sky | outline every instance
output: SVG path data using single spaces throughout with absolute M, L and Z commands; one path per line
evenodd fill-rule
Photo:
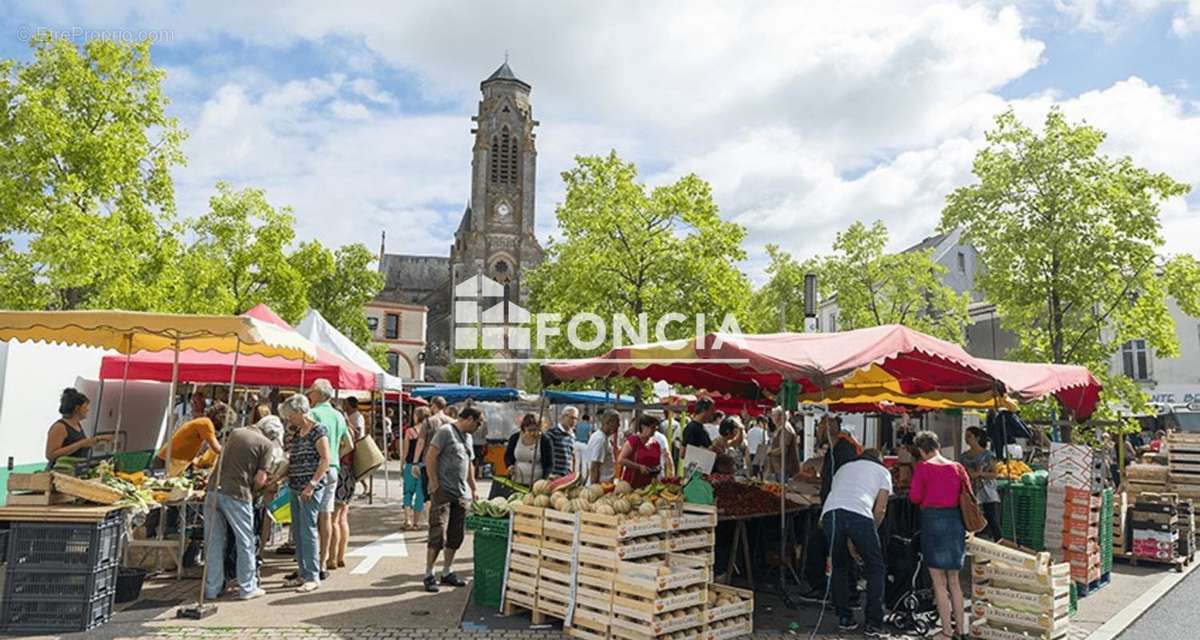
M 293 208 L 299 241 L 316 237 L 330 246 L 360 241 L 374 250 L 386 229 L 388 252 L 446 255 L 469 194 L 472 127 L 481 82 L 507 58 L 516 75 L 530 84 L 538 147 L 537 233 L 544 242 L 555 234 L 554 211 L 565 195 L 560 175 L 580 155 L 616 153 L 635 164 L 648 185 L 664 184 L 692 172 L 711 183 L 723 217 L 747 227 L 747 274 L 762 282 L 766 243 L 776 243 L 801 258 L 829 252 L 835 234 L 856 220 L 886 222 L 897 250 L 934 233 L 947 193 L 972 182 L 971 162 L 996 114 L 1009 107 L 1034 127 L 1053 105 L 1109 133 L 1103 150 L 1192 185 L 1192 194 L 1163 203 L 1164 253 L 1198 253 L 1200 241 L 1200 0 L 1071 0 L 996 2 L 712 2 L 702 1 L 510 2 L 293 3 L 55 2 L 6 3 L 0 24 L 0 58 L 29 59 L 28 33 L 49 29 L 82 42 L 93 31 L 156 38 L 151 59 L 166 70 L 170 111 L 187 131 L 187 165 L 175 171 L 178 210 L 189 217 L 202 214 L 218 180 L 265 189 L 272 204 Z

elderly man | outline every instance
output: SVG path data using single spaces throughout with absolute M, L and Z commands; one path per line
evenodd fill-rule
M 207 564 L 206 597 L 213 598 L 218 597 L 225 587 L 224 559 L 227 541 L 227 527 L 233 531 L 236 550 L 236 577 L 242 600 L 251 600 L 262 596 L 266 593 L 257 585 L 254 519 L 254 494 L 268 483 L 274 451 L 274 444 L 257 429 L 234 429 L 225 439 L 225 447 L 221 454 L 220 469 L 215 485 L 211 484 L 206 498 Z
M 566 406 L 560 413 L 558 424 L 547 431 L 547 435 L 550 439 L 553 446 L 554 460 L 552 475 L 557 476 L 563 476 L 571 473 L 575 465 L 575 436 L 574 429 L 579 417 L 579 410 L 573 406 Z
M 453 560 L 464 539 L 466 509 L 467 501 L 478 498 L 472 461 L 473 456 L 472 435 L 483 423 L 482 413 L 476 407 L 463 408 L 454 424 L 440 426 L 430 441 L 425 457 L 429 478 L 430 507 L 426 573 L 423 586 L 427 592 L 438 592 L 438 581 L 433 571 L 439 554 L 444 549 L 443 569 L 440 584 L 461 587 L 467 584 L 452 571 Z
M 328 439 L 330 463 L 327 473 L 327 484 L 328 490 L 323 493 L 318 516 L 318 527 L 320 539 L 320 563 L 322 579 L 326 578 L 326 570 L 336 568 L 329 565 L 331 551 L 339 546 L 340 528 L 333 527 L 333 515 L 335 508 L 336 492 L 340 470 L 340 458 L 343 452 L 352 450 L 354 446 L 344 415 L 330 404 L 335 392 L 328 380 L 321 378 L 315 381 L 306 394 L 311 406 L 311 419 L 324 427 Z
M 613 482 L 615 473 L 615 456 L 614 449 L 617 434 L 621 424 L 621 418 L 618 412 L 610 409 L 604 412 L 599 419 L 599 428 L 592 433 L 587 444 L 586 456 L 588 473 L 588 484 L 597 484 L 603 482 Z

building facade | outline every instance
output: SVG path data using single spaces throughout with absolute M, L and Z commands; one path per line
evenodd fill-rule
M 379 304 L 417 305 L 427 308 L 423 362 L 430 380 L 444 380 L 456 348 L 472 349 L 479 345 L 456 345 L 455 341 L 455 287 L 482 274 L 501 285 L 503 302 L 522 307 L 526 302 L 525 272 L 543 260 L 543 251 L 535 236 L 536 145 L 530 97 L 531 85 L 517 78 L 506 62 L 479 85 L 482 95 L 474 121 L 470 196 L 447 256 L 418 256 L 381 253 L 380 266 L 387 283 L 375 302 Z M 520 367 L 497 365 L 502 377 L 510 384 L 519 385 Z M 520 358 L 528 352 L 506 346 L 494 355 L 498 358 Z
M 376 300 L 366 306 L 364 311 L 374 344 L 381 345 L 387 349 L 387 372 L 406 380 L 421 381 L 425 379 L 426 336 L 427 308 L 423 305 L 386 302 Z

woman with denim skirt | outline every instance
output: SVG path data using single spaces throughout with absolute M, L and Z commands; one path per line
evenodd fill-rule
M 923 459 L 915 467 L 909 494 L 910 501 L 921 508 L 921 548 L 924 562 L 929 569 L 942 630 L 938 634 L 942 640 L 965 638 L 968 631 L 959 572 L 964 567 L 966 531 L 959 506 L 960 493 L 969 481 L 967 473 L 961 465 L 941 456 L 939 438 L 932 432 L 924 431 L 915 435 L 914 444 Z

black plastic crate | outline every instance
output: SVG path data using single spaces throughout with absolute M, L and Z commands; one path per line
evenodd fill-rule
M 0 564 L 3 564 L 7 562 L 8 554 L 8 548 L 9 534 L 10 532 L 7 526 L 2 527 L 4 528 L 0 528 Z
M 115 563 L 104 569 L 80 571 L 62 571 L 28 570 L 14 567 L 6 573 L 4 593 L 5 599 L 47 598 L 88 602 L 102 596 L 115 593 L 118 568 Z
M 100 523 L 50 523 L 14 522 L 10 531 L 8 555 L 9 570 L 17 569 L 62 570 L 74 571 L 101 569 L 118 562 L 123 525 L 121 518 L 110 518 Z
M 48 599 L 4 599 L 0 616 L 0 628 L 9 633 L 44 634 L 84 631 L 92 629 L 108 622 L 112 616 L 115 593 L 111 593 L 88 601 L 75 601 Z

